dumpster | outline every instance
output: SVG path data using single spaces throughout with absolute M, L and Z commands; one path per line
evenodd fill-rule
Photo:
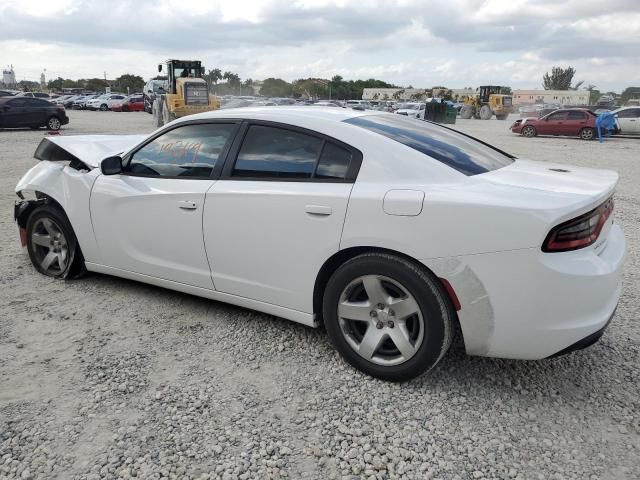
M 457 110 L 453 107 L 449 105 L 448 104 L 446 111 L 445 117 L 443 123 L 448 124 L 455 124 L 456 122 L 457 114 Z

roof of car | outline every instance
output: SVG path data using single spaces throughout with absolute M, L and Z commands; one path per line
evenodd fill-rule
M 331 107 L 289 106 L 266 106 L 264 107 L 248 107 L 224 109 L 183 117 L 187 119 L 246 118 L 252 118 L 277 122 L 290 123 L 296 124 L 296 120 L 303 120 L 311 118 L 339 122 L 352 118 L 371 114 L 371 112 L 358 111 L 350 109 Z M 375 111 L 376 115 L 383 113 Z

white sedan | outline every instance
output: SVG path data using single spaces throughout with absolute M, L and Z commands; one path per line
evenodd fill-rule
M 640 106 L 632 106 L 630 107 L 623 107 L 613 111 L 612 112 L 615 116 L 620 127 L 621 134 L 627 134 L 640 135 Z
M 355 367 L 375 377 L 397 381 L 409 379 L 432 368 L 445 354 L 459 326 L 468 354 L 519 359 L 541 359 L 587 346 L 598 340 L 614 314 L 620 295 L 625 242 L 622 230 L 614 223 L 612 198 L 618 179 L 616 172 L 521 160 L 453 129 L 399 115 L 331 108 L 269 107 L 218 111 L 178 119 L 148 136 L 86 136 L 46 137 L 34 155 L 40 161 L 18 182 L 15 215 L 22 241 L 36 269 L 43 274 L 66 279 L 90 271 L 119 276 L 265 312 L 315 327 L 323 324 L 336 349 Z

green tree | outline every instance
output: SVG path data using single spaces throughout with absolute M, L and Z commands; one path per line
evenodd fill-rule
M 627 87 L 622 93 L 620 99 L 621 105 L 626 105 L 629 100 L 632 99 L 640 99 L 640 87 Z
M 220 81 L 223 77 L 222 72 L 219 68 L 215 68 L 210 70 L 209 70 L 206 76 L 207 81 L 212 85 L 217 85 L 218 81 Z
M 574 68 L 570 66 L 566 68 L 553 66 L 550 75 L 548 72 L 543 75 L 543 86 L 545 90 L 562 90 L 577 89 L 583 82 L 581 81 L 572 87 L 571 83 L 576 72 Z
M 128 74 L 124 74 L 117 78 L 116 78 L 112 86 L 115 91 L 131 93 L 131 94 L 142 91 L 145 83 L 143 78 L 137 75 Z
M 588 91 L 589 91 L 589 99 L 588 104 L 591 105 L 595 105 L 600 97 L 601 93 L 597 88 L 595 85 L 590 84 L 584 89 Z
M 104 79 L 98 78 L 93 78 L 91 79 L 83 80 L 84 87 L 86 90 L 98 92 L 104 91 L 108 84 Z
M 278 78 L 271 78 L 264 79 L 261 89 L 260 87 L 260 94 L 271 97 L 288 97 L 292 95 L 293 89 L 291 84 L 282 79 Z
M 512 89 L 510 86 L 502 86 L 501 89 L 501 93 L 507 95 L 511 95 L 513 94 Z

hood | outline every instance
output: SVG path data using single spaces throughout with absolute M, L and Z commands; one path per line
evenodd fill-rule
M 45 137 L 37 147 L 34 157 L 39 160 L 56 161 L 67 161 L 78 160 L 91 168 L 97 168 L 102 159 L 128 151 L 145 139 L 147 135 L 85 135 L 83 136 L 55 136 Z

